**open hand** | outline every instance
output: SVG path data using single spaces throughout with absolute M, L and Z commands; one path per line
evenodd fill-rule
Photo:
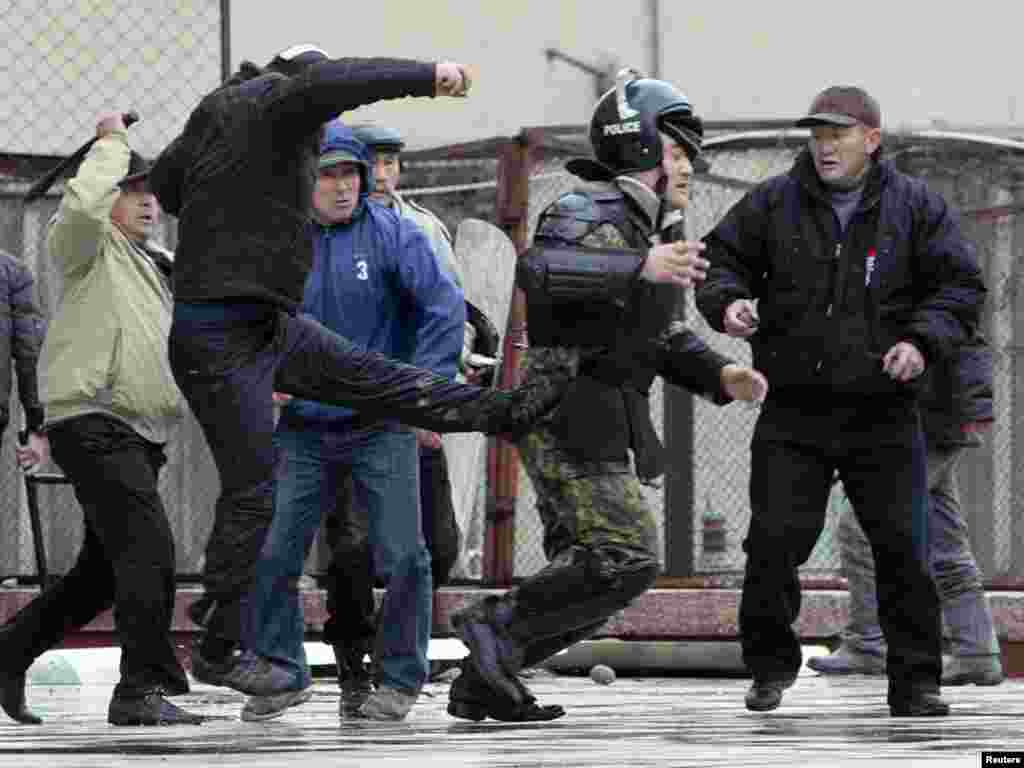
M 666 283 L 689 287 L 704 280 L 710 263 L 700 255 L 707 247 L 699 241 L 678 241 L 652 247 L 649 251 L 640 273 L 641 278 L 653 283 Z

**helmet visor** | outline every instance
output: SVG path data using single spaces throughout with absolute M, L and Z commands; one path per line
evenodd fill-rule
M 679 111 L 663 114 L 658 121 L 659 129 L 677 141 L 685 149 L 692 160 L 700 154 L 703 135 L 703 126 L 701 120 L 688 111 Z

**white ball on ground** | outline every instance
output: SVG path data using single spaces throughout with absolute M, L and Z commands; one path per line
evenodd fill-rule
M 610 685 L 616 678 L 616 672 L 610 667 L 603 664 L 597 664 L 592 667 L 590 671 L 590 677 L 595 683 L 603 685 Z

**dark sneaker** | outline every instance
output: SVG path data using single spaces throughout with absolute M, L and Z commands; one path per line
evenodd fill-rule
M 488 717 L 496 720 L 510 722 L 545 721 L 556 719 L 565 715 L 565 709 L 558 705 L 539 706 L 534 696 L 518 678 L 512 679 L 519 691 L 518 702 L 503 696 L 491 688 L 467 659 L 461 666 L 462 672 L 451 685 L 449 692 L 449 703 L 446 710 L 451 716 L 478 722 Z
M 110 703 L 108 711 L 108 722 L 113 725 L 122 726 L 189 725 L 200 725 L 205 718 L 187 711 L 173 704 L 165 698 L 162 691 L 152 691 L 142 696 L 130 697 L 115 694 Z
M 403 721 L 414 705 L 418 697 L 418 692 L 399 689 L 385 685 L 381 685 L 369 695 L 358 711 L 358 716 L 367 719 L 381 721 Z
M 795 682 L 795 677 L 785 680 L 763 681 L 754 681 L 745 697 L 745 705 L 748 710 L 760 712 L 774 710 L 781 704 L 784 690 L 792 686 Z
M 808 659 L 807 664 L 809 668 L 822 674 L 841 675 L 855 674 L 874 675 L 882 675 L 886 673 L 886 656 L 882 654 L 874 654 L 858 650 L 842 644 L 837 650 L 825 656 L 815 656 Z
M 296 676 L 290 671 L 250 651 L 241 651 L 237 650 L 220 661 L 207 660 L 196 646 L 192 654 L 192 674 L 199 681 L 213 685 L 229 687 L 252 696 L 268 696 L 298 689 L 299 685 Z
M 959 686 L 971 684 L 982 686 L 996 686 L 1004 681 L 1004 673 L 1000 656 L 996 654 L 976 656 L 954 656 L 945 658 L 942 673 L 941 682 L 942 686 Z
M 312 686 L 301 690 L 289 691 L 269 696 L 253 696 L 247 700 L 241 712 L 241 720 L 249 722 L 256 722 L 269 720 L 282 716 L 287 709 L 309 701 L 312 696 Z
M 27 709 L 25 698 L 25 675 L 21 674 L 11 677 L 0 677 L 0 705 L 8 716 L 20 724 L 42 724 L 42 719 Z
M 941 699 L 938 693 L 933 691 L 914 691 L 908 698 L 897 700 L 890 699 L 890 712 L 893 717 L 913 717 L 946 716 L 950 713 L 949 705 Z

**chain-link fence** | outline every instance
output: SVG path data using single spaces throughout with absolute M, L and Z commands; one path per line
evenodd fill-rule
M 133 146 L 144 155 L 154 156 L 181 128 L 198 99 L 222 80 L 224 73 L 227 2 L 216 0 L 74 0 L 35 2 L 0 0 L 0 84 L 6 97 L 0 105 L 0 247 L 24 261 L 35 275 L 38 298 L 45 318 L 51 318 L 60 294 L 60 277 L 43 253 L 46 224 L 56 209 L 63 188 L 60 181 L 40 200 L 25 205 L 24 196 L 32 182 L 94 135 L 97 117 L 106 112 L 135 110 L 142 119 L 130 129 Z M 161 477 L 161 490 L 177 540 L 178 568 L 182 574 L 197 573 L 218 490 L 217 475 L 197 424 L 191 418 L 168 449 L 169 462 Z M 25 487 L 14 461 L 12 432 L 20 426 L 20 407 L 15 393 L 11 402 L 11 423 L 0 456 L 0 536 L 6 545 L 0 551 L 0 575 L 35 575 L 32 537 L 25 509 Z M 68 485 L 39 487 L 43 536 L 51 572 L 62 573 L 72 564 L 81 543 L 82 516 Z M 166 241 L 173 242 L 173 232 L 168 227 Z
M 45 227 L 59 200 L 60 182 L 45 198 L 26 206 L 22 199 L 30 183 L 93 134 L 96 117 L 106 111 L 135 109 L 143 119 L 131 130 L 135 147 L 153 156 L 179 130 L 193 105 L 225 75 L 227 1 L 191 0 L 128 2 L 73 0 L 42 4 L 0 1 L 0 76 L 7 98 L 0 112 L 0 245 L 34 270 L 43 314 L 51 316 L 60 293 L 59 279 L 42 252 Z M 969 452 L 961 469 L 961 489 L 978 559 L 991 583 L 1019 583 L 1024 574 L 1024 528 L 1014 507 L 1024 481 L 1015 447 L 1021 423 L 1015 409 L 1020 321 L 1017 270 L 1024 247 L 1022 144 L 960 135 L 918 134 L 888 137 L 888 151 L 906 171 L 925 177 L 962 215 L 965 229 L 976 244 L 991 289 L 984 327 L 996 353 L 996 421 L 980 449 Z M 651 397 L 655 424 L 674 458 L 664 486 L 644 489 L 662 531 L 659 549 L 670 575 L 716 577 L 742 571 L 741 540 L 748 521 L 749 444 L 756 413 L 738 404 L 721 409 L 657 383 Z M 526 129 L 519 135 L 405 154 L 402 185 L 407 196 L 436 212 L 454 233 L 464 218 L 481 218 L 498 224 L 523 249 L 540 210 L 578 182 L 562 168 L 569 157 L 588 153 L 584 126 Z M 493 439 L 479 469 L 480 483 L 456 501 L 464 543 L 456 577 L 503 583 L 536 571 L 544 562 L 532 488 L 508 445 Z M 739 124 L 709 126 L 711 171 L 699 176 L 687 216 L 688 235 L 700 238 L 752 184 L 788 168 L 802 140 L 799 134 L 760 124 L 742 127 L 765 129 L 738 134 Z M 217 474 L 197 424 L 190 418 L 170 448 L 161 488 L 178 542 L 178 568 L 184 575 L 198 572 L 218 490 Z M 0 513 L 0 533 L 7 545 L 0 554 L 0 575 L 35 573 L 22 478 L 14 466 L 12 439 L 0 451 L 0 492 L 7 501 Z M 80 544 L 81 516 L 68 487 L 40 488 L 45 543 L 54 572 L 70 566 Z M 835 574 L 839 562 L 830 536 L 840 506 L 836 497 L 830 505 L 827 530 L 805 569 L 810 573 Z M 747 344 L 710 332 L 689 300 L 687 320 L 711 345 L 742 361 L 750 360 Z M 509 318 L 494 318 L 505 333 L 504 356 L 513 365 L 526 332 L 521 303 L 514 302 Z M 20 410 L 12 398 L 13 426 Z

